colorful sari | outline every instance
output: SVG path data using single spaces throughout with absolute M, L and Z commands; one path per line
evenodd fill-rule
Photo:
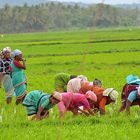
M 13 87 L 12 80 L 10 74 L 11 76 L 11 72 L 9 71 L 9 67 L 12 60 L 10 59 L 12 58 L 2 58 L 4 59 L 0 59 L 0 88 L 3 84 L 6 96 L 6 98 L 12 98 L 12 96 L 14 92 Z
M 28 93 L 24 99 L 22 104 L 26 107 L 27 115 L 29 116 L 33 116 L 31 115 L 37 114 L 39 107 L 43 107 L 45 109 L 43 110 L 48 110 L 54 106 L 50 103 L 50 96 L 52 95 L 43 93 L 41 91 L 37 90 L 34 91 L 30 91 L 32 92 Z
M 3 82 L 5 92 L 6 94 L 6 98 L 11 98 L 14 92 L 12 81 L 11 76 L 7 74 L 1 74 L 0 79 L 2 80 L 0 80 L 2 85 Z
M 10 98 L 9 97 L 11 98 L 14 92 L 12 81 L 11 77 L 9 77 L 11 76 L 6 74 L 4 77 L 3 83 L 5 92 L 6 94 L 6 98 Z
M 11 64 L 12 72 L 12 81 L 14 88 L 15 94 L 17 98 L 17 99 L 21 99 L 26 95 L 27 91 L 26 92 L 27 87 L 27 83 L 26 79 L 25 74 L 24 74 L 22 69 L 15 66 L 13 62 L 13 60 Z

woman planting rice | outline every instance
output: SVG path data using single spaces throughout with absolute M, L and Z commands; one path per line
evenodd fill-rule
M 94 86 L 92 90 L 96 95 L 97 97 L 97 101 L 94 105 L 96 109 L 97 108 L 100 112 L 101 115 L 104 115 L 105 113 L 105 106 L 113 102 L 116 103 L 117 101 L 118 96 L 118 92 L 113 88 L 108 88 L 105 90 L 99 87 L 95 86 Z
M 132 74 L 128 75 L 126 78 L 126 82 L 128 82 L 124 85 L 121 96 L 121 100 L 122 102 L 120 107 L 119 112 L 121 112 L 125 109 L 126 109 L 126 113 L 129 114 L 130 114 L 130 106 L 137 105 L 139 105 L 140 107 L 140 96 L 138 90 L 139 92 L 138 88 L 140 84 L 140 79 L 136 76 Z
M 54 92 L 51 96 L 50 94 L 46 94 L 38 90 L 34 90 L 36 91 L 32 91 L 28 94 L 26 96 L 23 101 L 23 105 L 26 107 L 28 118 L 28 120 L 40 120 L 47 117 L 49 114 L 49 109 L 53 107 L 55 104 L 59 103 L 62 99 L 62 95 L 60 93 L 56 92 Z
M 58 102 L 58 106 L 59 110 L 60 118 L 63 118 L 65 114 L 67 111 L 71 111 L 75 117 L 75 115 L 78 115 L 78 111 L 80 111 L 86 115 L 93 115 L 94 113 L 91 108 L 93 108 L 93 104 L 97 101 L 97 97 L 96 96 L 92 91 L 88 91 L 85 95 L 83 95 L 79 93 L 74 93 L 74 94 L 69 92 L 65 93 L 62 93 L 62 100 L 59 104 Z M 82 110 L 80 109 L 81 105 L 82 106 L 88 111 Z
M 87 78 L 85 76 L 81 75 L 77 76 L 77 77 L 70 80 L 67 85 L 67 92 L 75 93 L 79 93 L 79 91 L 83 82 L 87 82 Z
M 14 50 L 12 54 L 13 54 L 14 59 L 11 64 L 12 78 L 12 82 L 15 89 L 15 93 L 17 98 L 16 100 L 16 104 L 17 104 L 21 103 L 25 96 L 27 91 L 26 92 L 27 84 L 27 83 L 25 75 L 22 71 L 26 69 L 25 60 L 22 56 L 22 52 L 20 50 L 16 49 L 17 50 Z M 22 60 L 22 65 L 21 63 Z
M 83 81 L 81 83 L 81 89 L 80 87 L 79 93 L 84 94 L 88 91 L 91 90 L 92 92 L 93 88 L 97 87 L 98 88 L 99 86 L 99 89 L 103 89 L 101 88 L 102 84 L 101 81 L 97 79 L 94 79 L 93 82 Z
M 116 102 L 117 101 L 118 93 L 115 89 L 114 91 L 114 88 L 109 88 L 105 90 L 101 87 L 101 81 L 96 79 L 94 80 L 92 85 L 87 82 L 81 82 L 81 87 L 79 91 L 80 93 L 84 94 L 89 90 L 93 91 L 96 95 L 97 97 L 97 101 L 94 105 L 94 107 L 98 109 L 101 115 L 104 115 L 105 113 L 105 106 L 113 102 Z

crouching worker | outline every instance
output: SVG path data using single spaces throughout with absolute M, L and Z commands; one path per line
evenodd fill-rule
M 122 102 L 120 107 L 119 112 L 121 112 L 126 109 L 126 113 L 129 114 L 130 114 L 130 107 L 134 105 L 139 105 L 140 107 L 140 97 L 138 93 L 138 90 L 137 90 L 140 84 L 140 79 L 136 76 L 132 74 L 130 76 L 129 74 L 126 78 L 126 83 L 123 88 L 121 96 L 121 100 Z
M 62 95 L 60 93 L 56 92 L 54 92 L 51 96 L 50 94 L 46 94 L 38 90 L 34 90 L 36 91 L 30 91 L 32 92 L 28 93 L 24 99 L 22 104 L 26 107 L 28 118 L 28 120 L 40 120 L 46 118 L 49 114 L 49 109 L 51 109 L 55 104 L 59 103 L 62 99 Z
M 87 82 L 88 82 L 87 79 L 88 78 L 82 75 L 80 75 L 78 76 L 77 77 L 70 80 L 67 85 L 67 92 L 75 93 L 79 93 L 80 89 L 81 89 L 82 83 Z
M 92 108 L 94 103 L 97 101 L 97 97 L 96 96 L 93 92 L 90 91 L 85 94 L 87 95 L 85 95 L 78 93 L 74 93 L 74 94 L 69 92 L 65 93 L 62 93 L 62 101 L 58 103 L 58 107 L 60 116 L 60 118 L 63 118 L 65 114 L 67 111 L 71 111 L 75 117 L 76 116 L 78 115 L 78 111 L 79 111 L 84 114 L 88 116 L 90 115 L 94 115 L 94 113 L 91 108 Z M 80 109 L 81 106 L 84 107 L 85 110 Z
M 92 91 L 94 87 L 95 91 L 96 89 L 99 90 L 103 91 L 101 90 L 104 89 L 100 86 L 102 86 L 102 82 L 100 80 L 96 79 L 94 79 L 93 82 L 91 82 L 85 81 L 81 82 L 81 87 L 79 91 L 79 93 L 84 94 L 88 91 L 90 91 L 88 90 Z M 94 91 L 93 90 L 93 92 L 94 92 Z M 97 92 L 98 92 L 99 91 L 97 91 Z
M 97 103 L 95 104 L 95 108 L 97 108 L 102 116 L 103 115 L 105 114 L 105 106 L 113 102 L 116 103 L 117 101 L 118 96 L 118 92 L 113 88 L 107 88 L 107 89 L 103 91 L 104 90 L 98 90 L 101 92 L 98 93 L 96 92 L 97 88 L 94 93 L 96 94 L 97 98 Z

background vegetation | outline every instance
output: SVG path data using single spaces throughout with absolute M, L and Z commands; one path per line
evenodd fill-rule
M 139 7 L 133 7 L 114 6 L 102 4 L 92 5 L 76 4 L 67 4 L 63 3 L 49 2 L 49 3 L 37 5 L 29 6 L 25 3 L 24 6 L 11 6 L 7 4 L 2 8 L 0 8 L 0 32 L 1 34 L 5 33 L 30 32 L 38 31 L 59 30 L 65 30 L 81 28 L 90 28 L 96 26 L 100 28 L 107 27 L 122 27 L 139 26 L 140 24 L 140 11 Z

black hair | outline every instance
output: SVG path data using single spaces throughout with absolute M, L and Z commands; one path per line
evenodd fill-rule
M 93 80 L 93 85 L 102 86 L 102 81 L 96 78 Z
M 76 78 L 78 76 L 76 75 L 70 75 L 70 79 Z

